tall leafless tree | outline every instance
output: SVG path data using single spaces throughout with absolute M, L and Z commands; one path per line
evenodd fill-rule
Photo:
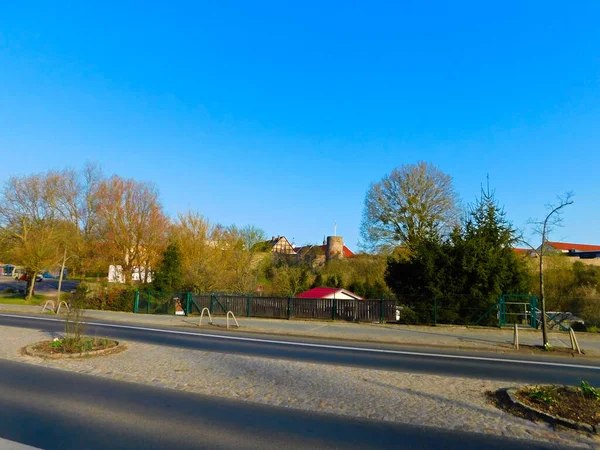
M 564 196 L 558 197 L 558 201 L 552 204 L 547 205 L 548 212 L 544 219 L 539 221 L 531 220 L 530 222 L 535 228 L 535 232 L 541 236 L 541 243 L 540 247 L 536 249 L 525 241 L 523 241 L 535 251 L 539 259 L 539 281 L 541 313 L 541 323 L 544 349 L 549 345 L 547 329 L 546 305 L 544 281 L 544 256 L 548 249 L 547 243 L 549 234 L 557 227 L 561 225 L 563 220 L 562 213 L 564 208 L 574 203 L 573 198 L 574 194 L 568 191 Z
M 371 185 L 366 195 L 361 228 L 363 246 L 371 250 L 405 245 L 409 247 L 422 239 L 436 237 L 451 229 L 458 222 L 458 198 L 453 186 L 452 177 L 446 174 L 432 164 L 423 162 L 412 165 L 405 165 L 395 169 L 380 181 Z

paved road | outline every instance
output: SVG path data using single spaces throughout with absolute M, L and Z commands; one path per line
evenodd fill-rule
M 149 449 L 242 448 L 279 449 L 283 448 L 312 449 L 382 449 L 386 448 L 507 449 L 554 448 L 550 446 L 523 441 L 391 423 L 357 419 L 235 401 L 128 383 L 0 360 L 0 437 L 44 449 Z
M 526 383 L 552 383 L 579 384 L 582 379 L 596 385 L 600 384 L 600 366 L 586 359 L 543 358 L 535 356 L 500 356 L 496 354 L 472 353 L 465 352 L 457 353 L 437 351 L 416 351 L 410 348 L 368 344 L 347 346 L 335 341 L 289 338 L 276 340 L 235 334 L 195 331 L 188 329 L 166 329 L 142 327 L 133 324 L 100 322 L 88 322 L 87 334 L 110 337 L 120 340 L 135 341 L 215 352 L 249 355 L 272 358 L 380 369 L 510 381 Z M 0 314 L 0 324 L 59 333 L 63 331 L 64 325 L 61 319 L 7 314 Z
M 58 286 L 58 279 L 49 278 L 35 284 L 35 290 L 36 294 L 43 294 L 56 293 Z M 0 292 L 10 288 L 17 290 L 26 288 L 26 281 L 17 281 L 8 276 L 0 276 Z M 80 282 L 77 280 L 64 280 L 60 291 L 68 292 L 75 289 Z

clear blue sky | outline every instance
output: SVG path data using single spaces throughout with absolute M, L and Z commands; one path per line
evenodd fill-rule
M 270 235 L 283 234 L 298 244 L 313 243 L 332 233 L 334 220 L 350 248 L 356 248 L 365 192 L 370 184 L 398 166 L 426 159 L 454 177 L 456 188 L 465 202 L 473 201 L 487 175 L 509 217 L 518 227 L 524 227 L 528 218 L 542 216 L 545 204 L 563 191 L 574 190 L 576 203 L 566 212 L 564 226 L 552 235 L 556 239 L 600 244 L 600 2 L 528 1 L 482 2 L 372 1 L 175 2 L 83 2 L 1 2 L 0 25 L 0 183 L 10 176 L 69 166 L 80 167 L 87 159 L 102 163 L 106 173 L 156 182 L 169 215 L 195 208 L 214 222 L 258 225 Z

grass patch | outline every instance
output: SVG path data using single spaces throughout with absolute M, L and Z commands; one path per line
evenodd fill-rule
M 37 294 L 33 296 L 31 300 L 25 300 L 22 294 L 7 293 L 9 294 L 0 294 L 0 304 L 28 305 L 38 306 L 44 302 L 54 298 L 46 295 Z

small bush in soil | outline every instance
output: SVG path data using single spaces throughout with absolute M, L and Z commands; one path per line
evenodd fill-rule
M 116 345 L 115 341 L 102 338 L 95 338 L 83 336 L 78 341 L 72 338 L 55 339 L 55 340 L 48 342 L 48 341 L 38 344 L 34 349 L 47 353 L 64 353 L 69 354 L 84 353 L 92 351 L 110 348 L 114 347 Z
M 596 400 L 600 400 L 600 392 L 586 381 L 582 380 L 579 390 L 583 393 L 583 395 Z
M 537 386 L 529 391 L 528 395 L 531 400 L 542 402 L 549 406 L 553 405 L 557 400 L 557 392 L 555 387 L 541 387 Z

